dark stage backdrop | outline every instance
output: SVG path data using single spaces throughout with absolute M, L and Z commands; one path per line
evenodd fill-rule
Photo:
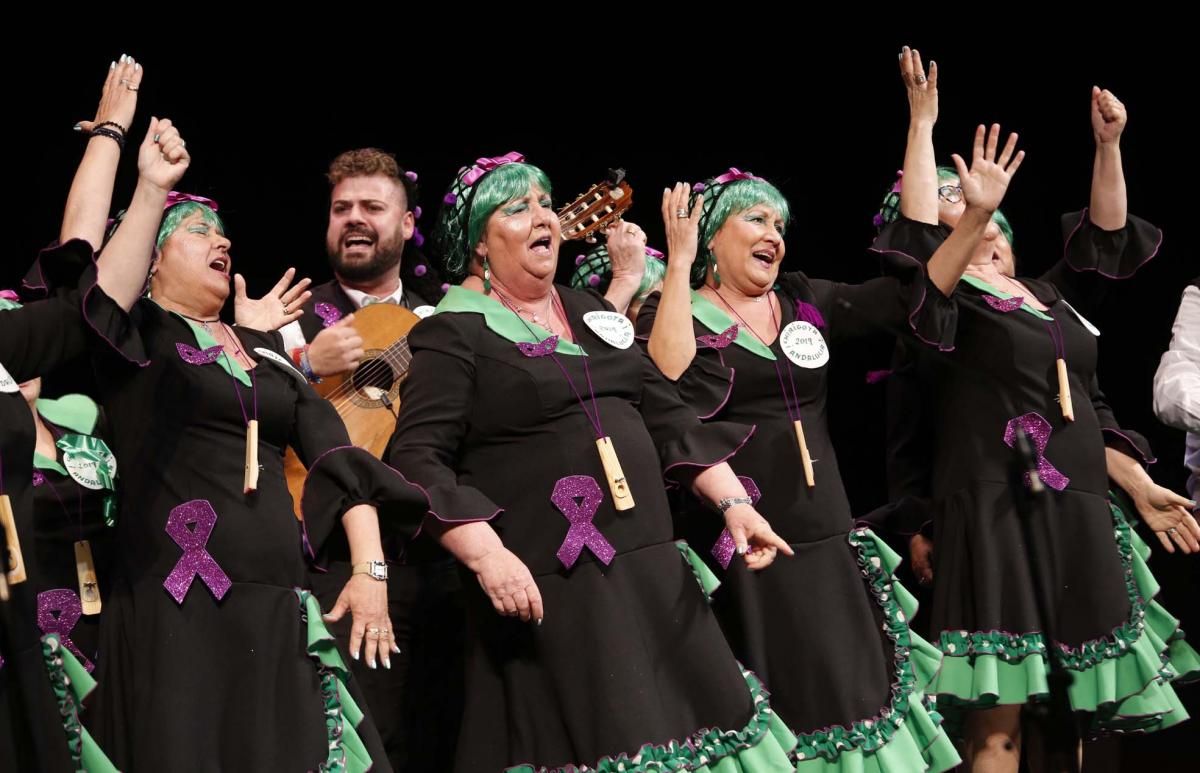
M 1183 434 L 1158 424 L 1151 411 L 1151 381 L 1187 279 L 1200 273 L 1195 244 L 1194 106 L 1181 53 L 1162 42 L 1132 42 L 1083 32 L 995 40 L 808 26 L 780 40 L 764 8 L 756 26 L 702 46 L 660 38 L 620 40 L 600 31 L 568 48 L 510 30 L 493 44 L 476 32 L 469 50 L 427 28 L 415 29 L 421 47 L 389 42 L 337 49 L 279 31 L 243 40 L 221 37 L 164 45 L 162 37 L 138 36 L 43 47 L 15 72 L 9 155 L 10 245 L 0 270 L 0 287 L 13 286 L 38 248 L 55 238 L 68 185 L 84 144 L 70 126 L 93 115 L 106 65 L 126 51 L 147 68 L 131 143 L 140 142 L 150 115 L 171 117 L 181 128 L 194 159 L 181 188 L 218 199 L 232 239 L 234 266 L 260 295 L 289 264 L 320 282 L 329 278 L 323 246 L 328 190 L 322 173 L 337 152 L 378 145 L 420 174 L 423 231 L 429 235 L 444 189 L 458 167 L 478 157 L 519 150 L 551 176 L 557 203 L 582 192 L 610 167 L 625 166 L 636 193 L 631 219 L 646 228 L 652 246 L 665 247 L 659 207 L 661 189 L 677 180 L 693 182 L 735 165 L 777 182 L 794 207 L 785 268 L 850 282 L 876 275 L 878 263 L 865 251 L 873 236 L 872 216 L 902 161 L 908 109 L 895 62 L 901 44 L 912 43 L 941 68 L 941 116 L 935 136 L 940 160 L 969 152 L 974 124 L 994 121 L 1019 132 L 1028 156 L 1003 206 L 1013 225 L 1021 274 L 1037 275 L 1061 255 L 1060 213 L 1087 206 L 1093 150 L 1089 121 L 1089 90 L 1094 83 L 1111 89 L 1127 104 L 1130 117 L 1123 144 L 1131 211 L 1160 224 L 1166 234 L 1160 254 L 1133 279 L 1120 284 L 1099 314 L 1102 384 L 1123 422 L 1149 436 L 1160 460 L 1151 470 L 1157 481 L 1183 490 Z M 882 387 L 864 384 L 866 370 L 887 367 L 886 343 L 835 357 L 831 424 L 855 512 L 865 512 L 883 502 Z M 1197 561 L 1156 550 L 1151 565 L 1163 583 L 1163 601 L 1200 638 Z M 1187 742 L 1198 739 L 1195 721 L 1157 737 L 1124 741 L 1125 760 L 1144 769 L 1172 770 Z M 134 151 L 126 151 L 113 204 L 125 207 L 136 175 Z M 578 247 L 568 242 L 562 249 L 560 278 L 567 276 Z M 1182 691 L 1193 715 L 1200 714 L 1200 687 Z

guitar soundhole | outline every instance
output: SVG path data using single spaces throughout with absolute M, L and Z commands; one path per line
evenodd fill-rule
M 354 387 L 354 401 L 365 407 L 374 407 L 385 406 L 398 398 L 399 383 L 392 365 L 388 361 L 381 350 L 367 351 L 364 359 L 355 371 L 351 379 Z

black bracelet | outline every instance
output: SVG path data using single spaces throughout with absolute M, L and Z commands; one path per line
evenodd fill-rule
M 111 129 L 105 128 L 97 128 L 92 130 L 91 136 L 100 136 L 107 137 L 117 142 L 117 143 L 122 151 L 125 146 L 125 140 L 123 135 Z
M 96 129 L 108 126 L 113 127 L 123 135 L 128 135 L 128 129 L 116 122 L 112 121 L 105 121 L 96 125 Z

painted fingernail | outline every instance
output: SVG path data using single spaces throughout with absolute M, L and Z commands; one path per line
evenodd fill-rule
M 385 657 L 381 661 L 385 669 L 391 670 L 390 659 Z
M 351 656 L 355 661 L 359 660 L 360 656 L 360 655 L 359 651 L 355 651 L 351 652 Z

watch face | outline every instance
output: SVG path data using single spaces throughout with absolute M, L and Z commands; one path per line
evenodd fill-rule
M 386 580 L 388 575 L 387 566 L 385 562 L 372 562 L 370 568 L 370 573 L 375 579 L 382 580 Z

